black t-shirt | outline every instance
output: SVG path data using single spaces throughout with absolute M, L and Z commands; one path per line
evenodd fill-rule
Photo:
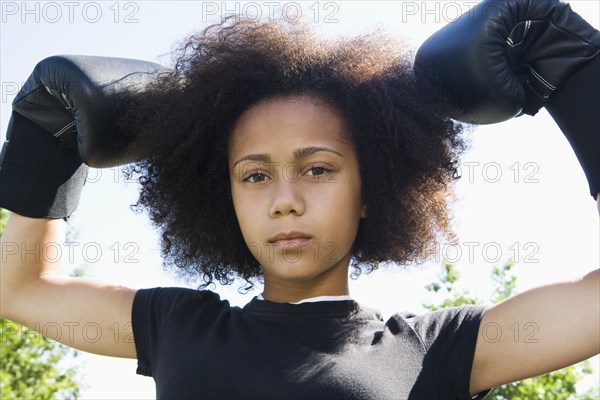
M 158 399 L 338 399 L 469 399 L 469 380 L 479 324 L 484 311 L 484 306 L 465 306 L 446 309 L 418 316 L 408 313 L 396 313 L 385 322 L 378 313 L 351 300 L 320 301 L 300 304 L 278 303 L 254 298 L 242 308 L 232 306 L 213 292 L 179 288 L 139 289 L 133 302 L 132 321 L 138 360 L 137 373 L 154 377 Z M 476 397 L 482 399 L 487 391 Z

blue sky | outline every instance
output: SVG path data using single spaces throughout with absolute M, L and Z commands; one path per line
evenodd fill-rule
M 568 143 L 546 112 L 542 110 L 536 117 L 522 117 L 500 124 L 478 128 L 471 136 L 471 147 L 463 160 L 463 177 L 458 186 L 458 200 L 452 210 L 460 247 L 439 247 L 437 260 L 396 273 L 380 271 L 351 282 L 351 293 L 358 301 L 381 310 L 385 316 L 401 310 L 423 311 L 421 304 L 431 299 L 422 288 L 437 275 L 441 261 L 445 257 L 458 264 L 464 277 L 464 286 L 486 301 L 490 288 L 489 275 L 490 265 L 501 263 L 510 257 L 517 257 L 518 290 L 560 280 L 577 278 L 599 265 L 599 220 L 594 201 L 588 194 L 584 175 Z M 170 65 L 169 54 L 175 44 L 207 23 L 229 12 L 260 14 L 265 18 L 286 16 L 293 19 L 299 13 L 313 22 L 317 30 L 325 35 L 367 33 L 378 25 L 403 37 L 415 48 L 429 35 L 451 19 L 473 6 L 475 1 L 414 2 L 410 1 L 295 2 L 140 2 L 6 2 L 2 3 L 0 55 L 1 92 L 0 115 L 0 139 L 4 140 L 12 99 L 38 61 L 54 54 L 84 54 L 143 59 Z M 144 215 L 136 215 L 128 208 L 136 199 L 136 183 L 124 181 L 118 168 L 91 171 L 78 209 L 70 223 L 77 233 L 70 246 L 72 256 L 65 264 L 65 272 L 84 263 L 90 265 L 90 274 L 97 278 L 137 288 L 159 286 L 185 285 L 162 272 L 157 235 Z M 77 360 L 85 362 L 83 379 L 90 387 L 82 392 L 82 398 L 154 398 L 154 382 L 150 379 L 135 375 L 135 361 L 84 355 Z M 600 6 L 597 1 L 571 1 L 571 6 L 598 29 Z M 231 287 L 216 287 L 216 291 L 235 305 L 243 305 L 261 290 L 240 296 L 235 284 Z

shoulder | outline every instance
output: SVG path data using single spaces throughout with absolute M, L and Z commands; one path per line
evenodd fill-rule
M 482 305 L 462 305 L 464 306 L 450 307 L 418 315 L 408 312 L 396 314 L 404 319 L 419 336 L 423 342 L 426 348 L 430 348 L 436 341 L 444 339 L 451 340 L 460 336 L 466 336 L 471 338 L 475 342 L 479 326 L 483 317 L 486 306 Z
M 230 310 L 228 301 L 220 299 L 218 294 L 209 290 L 200 290 L 177 287 L 157 287 L 140 289 L 136 292 L 133 302 L 131 319 L 136 343 L 138 345 L 138 337 L 146 337 L 152 340 L 158 338 L 167 327 L 183 327 L 195 320 L 206 322 L 216 318 L 221 314 Z
M 178 287 L 157 287 L 153 288 L 140 289 L 136 292 L 133 303 L 133 319 L 140 315 L 150 315 L 156 318 L 165 317 L 183 310 L 194 310 L 199 311 L 204 309 L 228 307 L 229 303 L 225 300 L 221 300 L 219 295 L 212 291 Z
M 452 323 L 460 323 L 468 321 L 480 321 L 487 306 L 485 305 L 475 305 L 470 304 L 445 308 L 420 314 L 408 312 L 399 313 L 408 321 L 416 325 L 430 324 L 441 325 Z
M 159 302 L 172 301 L 206 301 L 215 300 L 219 301 L 220 299 L 218 294 L 209 290 L 201 290 L 179 287 L 156 287 L 152 288 L 146 288 L 137 290 L 134 301 L 142 301 L 142 300 Z

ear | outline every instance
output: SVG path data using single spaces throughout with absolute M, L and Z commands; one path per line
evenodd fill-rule
M 366 219 L 368 215 L 367 210 L 367 205 L 365 204 L 363 204 L 361 208 L 361 218 Z

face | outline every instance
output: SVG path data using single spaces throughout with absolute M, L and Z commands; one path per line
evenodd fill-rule
M 303 96 L 264 100 L 248 109 L 236 122 L 229 146 L 229 162 L 233 203 L 245 242 L 263 268 L 265 286 L 263 294 L 266 299 L 276 301 L 287 301 L 315 296 L 348 294 L 347 281 L 351 247 L 356 236 L 360 218 L 366 216 L 361 200 L 361 186 L 357 156 L 351 143 L 344 139 L 343 121 L 339 113 L 334 107 L 312 97 Z

